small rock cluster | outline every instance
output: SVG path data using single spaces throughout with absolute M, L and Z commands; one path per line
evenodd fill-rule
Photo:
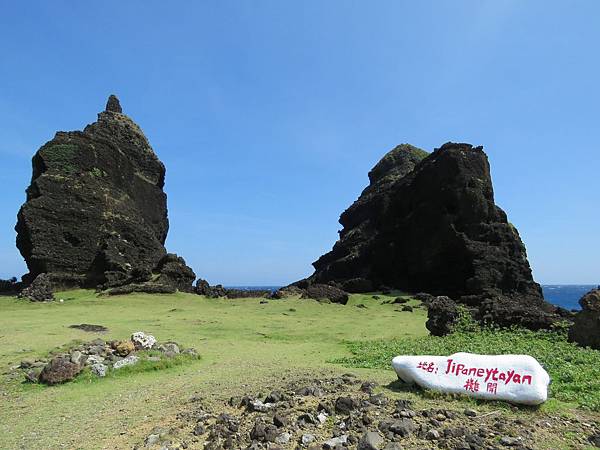
M 274 292 L 267 290 L 254 290 L 232 289 L 225 288 L 221 285 L 211 286 L 206 280 L 200 279 L 196 283 L 195 291 L 198 295 L 202 295 L 211 298 L 218 298 L 222 297 L 233 298 L 261 298 L 280 299 L 298 296 L 304 299 L 313 299 L 322 302 L 339 303 L 344 305 L 348 302 L 349 294 L 333 284 L 313 284 L 302 287 L 292 285 L 284 287 Z
M 21 298 L 26 298 L 32 301 L 39 302 L 52 301 L 54 298 L 51 280 L 48 274 L 42 273 L 35 278 L 31 284 L 20 292 L 18 296 Z
M 536 447 L 537 434 L 541 428 L 557 432 L 579 433 L 583 444 L 594 431 L 595 426 L 562 420 L 558 417 L 537 416 L 536 420 L 523 420 L 502 411 L 484 413 L 458 406 L 454 409 L 420 409 L 405 399 L 393 399 L 378 390 L 375 382 L 359 380 L 350 373 L 335 378 L 306 380 L 286 385 L 269 393 L 234 397 L 216 406 L 197 396 L 190 398 L 190 409 L 179 414 L 180 425 L 167 430 L 155 428 L 137 448 L 181 449 L 185 448 L 224 449 L 304 449 L 308 450 L 329 449 L 387 450 L 441 448 L 466 450 L 483 449 L 531 449 Z
M 193 355 L 197 355 L 196 350 L 192 348 L 182 350 L 178 344 L 173 342 L 158 343 L 155 337 L 140 331 L 133 333 L 130 339 L 106 341 L 102 339 L 97 339 L 73 348 L 68 351 L 53 355 L 48 359 L 26 360 L 21 362 L 19 368 L 24 370 L 26 381 L 51 385 L 59 384 L 74 380 L 87 366 L 93 374 L 99 377 L 104 377 L 110 370 L 117 370 L 127 366 L 135 365 L 144 358 L 150 361 L 158 361 L 162 358 L 172 358 L 181 353 Z M 160 352 L 160 356 L 153 356 L 141 353 L 146 350 L 156 350 Z

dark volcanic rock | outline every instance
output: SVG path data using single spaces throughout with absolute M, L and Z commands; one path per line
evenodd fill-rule
M 575 317 L 574 323 L 569 332 L 569 340 L 583 346 L 588 346 L 596 349 L 600 349 L 600 288 L 591 290 L 580 299 L 579 303 L 582 309 Z
M 14 276 L 13 278 L 6 280 L 0 278 L 0 295 L 16 295 L 21 289 L 21 283 L 17 282 L 17 280 Z
M 429 303 L 428 310 L 428 319 L 426 323 L 426 327 L 432 335 L 439 336 L 443 336 L 452 332 L 453 325 L 457 322 L 459 315 L 458 309 L 456 303 L 449 298 L 444 296 L 438 296 Z
M 484 300 L 480 305 L 476 317 L 482 322 L 488 324 L 495 324 L 504 327 L 516 325 L 535 330 L 551 328 L 556 322 L 566 317 L 561 316 L 558 308 L 544 302 L 526 302 L 517 296 L 499 296 Z
M 118 102 L 111 98 L 107 105 L 110 109 L 98 114 L 98 121 L 88 126 L 81 132 L 58 132 L 54 139 L 42 146 L 33 159 L 33 174 L 31 184 L 27 190 L 27 201 L 20 210 L 16 229 L 18 233 L 17 244 L 29 267 L 31 277 L 43 272 L 54 274 L 66 274 L 64 278 L 71 277 L 73 284 L 80 284 L 85 280 L 94 285 L 106 282 L 105 272 L 115 271 L 128 274 L 136 267 L 152 269 L 165 253 L 163 245 L 167 232 L 166 196 L 163 191 L 165 168 L 156 156 L 139 127 L 129 118 L 117 111 Z
M 348 293 L 336 287 L 324 284 L 313 284 L 308 287 L 302 295 L 302 298 L 309 298 L 317 300 L 321 300 L 325 299 L 329 300 L 334 303 L 346 304 L 348 301 Z
M 43 273 L 37 276 L 30 285 L 21 291 L 19 297 L 23 298 L 27 298 L 32 301 L 41 302 L 46 301 L 50 301 L 54 300 L 52 285 L 50 278 L 47 274 Z
M 54 358 L 44 367 L 39 376 L 39 381 L 46 384 L 52 385 L 62 383 L 73 380 L 82 370 L 83 367 L 70 361 L 69 358 L 63 357 Z
M 196 278 L 195 274 L 191 268 L 187 266 L 185 260 L 175 254 L 168 253 L 159 262 L 156 271 L 160 274 L 158 278 L 158 283 L 171 286 L 183 292 L 192 292 L 193 288 L 192 285 Z
M 369 174 L 370 183 L 355 203 L 342 213 L 340 219 L 343 229 L 333 249 L 313 263 L 316 271 L 305 283 L 344 283 L 357 278 L 370 280 L 379 290 L 384 285 L 411 292 L 421 291 L 436 295 L 445 295 L 470 306 L 478 306 L 488 299 L 501 299 L 507 308 L 517 308 L 519 313 L 523 312 L 522 304 L 531 312 L 546 308 L 539 285 L 533 281 L 524 246 L 515 227 L 507 221 L 506 214 L 495 204 L 488 160 L 482 148 L 464 144 L 447 143 L 430 154 L 409 145 L 398 146 L 384 157 Z M 547 318 L 533 315 L 522 324 L 536 328 L 548 326 Z
M 231 299 L 240 298 L 264 298 L 271 295 L 272 292 L 268 290 L 263 290 L 255 289 L 257 290 L 245 289 L 226 289 L 226 297 Z
M 272 293 L 269 297 L 273 299 L 280 299 L 292 297 L 297 296 L 302 296 L 305 292 L 305 290 L 298 287 L 294 285 L 288 285 L 290 286 L 283 287 Z
M 31 183 L 27 190 L 27 200 L 18 213 L 17 232 L 17 245 L 31 272 L 23 278 L 25 282 L 30 282 L 41 273 L 48 273 L 55 287 L 89 286 L 94 287 L 104 284 L 108 287 L 124 284 L 141 273 L 150 273 L 166 254 L 164 244 L 168 229 L 166 195 L 163 191 L 166 169 L 154 152 L 139 126 L 123 113 L 117 97 L 111 95 L 104 112 L 99 113 L 97 121 L 85 127 L 83 131 L 57 132 L 54 138 L 39 149 L 32 160 L 33 172 Z
M 198 295 L 202 295 L 210 298 L 227 297 L 227 290 L 221 285 L 210 286 L 210 285 L 207 281 L 202 279 L 197 279 L 195 291 Z
M 127 295 L 135 292 L 153 294 L 172 294 L 176 292 L 176 288 L 171 285 L 152 282 L 145 283 L 130 283 L 120 286 L 108 289 L 104 293 L 108 295 Z

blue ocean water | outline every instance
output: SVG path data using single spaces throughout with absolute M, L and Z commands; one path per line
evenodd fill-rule
M 542 285 L 544 297 L 548 302 L 569 310 L 575 309 L 577 310 L 581 309 L 578 303 L 579 299 L 587 292 L 597 287 L 597 285 Z
M 553 304 L 569 310 L 576 309 L 580 309 L 578 302 L 583 295 L 592 289 L 597 287 L 597 285 L 542 285 L 544 297 L 547 301 Z M 228 288 L 232 288 L 248 290 L 269 290 L 274 291 L 280 288 L 282 286 L 227 286 Z

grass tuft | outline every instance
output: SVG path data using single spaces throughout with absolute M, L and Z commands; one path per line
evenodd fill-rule
M 78 377 L 72 382 L 77 383 L 90 383 L 99 382 L 106 379 L 127 377 L 144 372 L 150 372 L 169 369 L 202 359 L 199 355 L 183 354 L 178 354 L 169 358 L 165 357 L 161 352 L 151 350 L 149 351 L 141 351 L 134 354 L 141 359 L 135 365 L 125 366 L 119 369 L 109 369 L 105 377 L 99 377 L 91 372 L 90 368 L 86 367 Z M 152 361 L 146 358 L 150 356 L 159 356 L 161 359 L 157 361 Z
M 471 324 L 467 324 L 467 330 L 459 325 L 454 333 L 444 337 L 429 336 L 413 338 L 385 340 L 355 341 L 347 343 L 352 356 L 333 361 L 350 367 L 373 368 L 391 368 L 391 360 L 396 355 L 447 355 L 458 352 L 467 352 L 483 354 L 527 354 L 535 357 L 549 373 L 551 380 L 549 396 L 563 402 L 574 403 L 585 409 L 600 411 L 600 351 L 580 347 L 567 341 L 567 335 L 564 329 L 549 331 L 532 331 L 524 329 L 500 329 L 486 328 L 473 330 Z

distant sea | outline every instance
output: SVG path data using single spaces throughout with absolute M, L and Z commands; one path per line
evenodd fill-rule
M 580 309 L 578 302 L 583 295 L 592 289 L 597 287 L 597 285 L 542 285 L 543 293 L 546 300 L 551 303 L 569 310 L 576 309 Z M 269 290 L 274 291 L 280 288 L 282 286 L 226 286 L 230 288 L 249 290 Z
M 598 287 L 598 285 L 542 285 L 544 297 L 547 301 L 553 304 L 569 310 L 575 309 L 577 310 L 581 309 L 578 303 L 579 299 L 586 293 L 592 289 Z

